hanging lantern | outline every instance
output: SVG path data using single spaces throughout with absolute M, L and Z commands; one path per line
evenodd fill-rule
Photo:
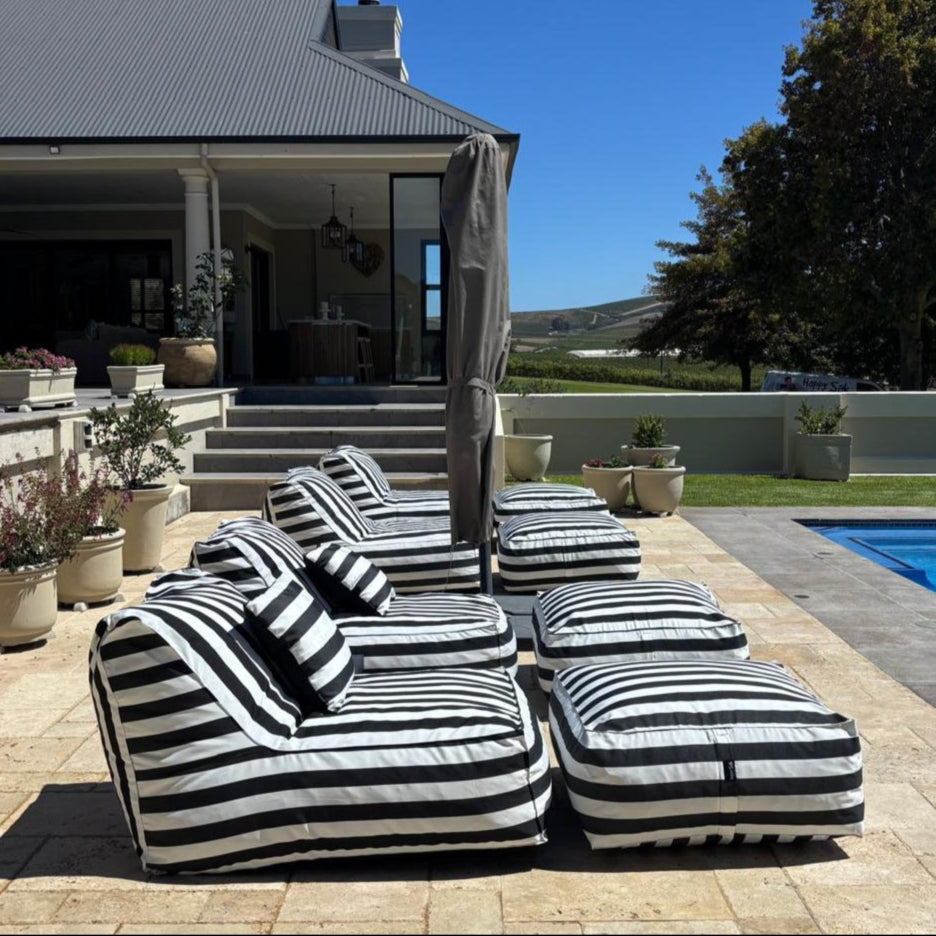
M 347 237 L 342 252 L 342 260 L 346 262 L 350 260 L 353 263 L 359 263 L 363 261 L 364 251 L 364 245 L 362 241 L 355 236 L 354 229 L 354 216 L 353 207 L 350 210 L 350 232 Z
M 330 218 L 321 228 L 321 247 L 328 249 L 344 249 L 347 228 L 337 218 L 335 210 L 335 184 L 331 185 L 332 193 L 332 214 Z

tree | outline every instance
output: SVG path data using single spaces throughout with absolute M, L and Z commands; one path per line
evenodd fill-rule
M 887 344 L 894 332 L 899 339 L 900 389 L 922 389 L 924 372 L 924 336 L 933 333 L 932 311 L 936 302 L 936 5 L 930 0 L 813 0 L 813 18 L 807 23 L 801 47 L 788 49 L 783 72 L 782 103 L 790 143 L 797 150 L 801 200 L 796 210 L 808 219 L 808 234 L 797 244 L 796 273 L 809 284 L 807 304 L 814 322 L 840 329 L 847 324 L 850 335 L 828 341 L 832 356 L 872 356 L 869 341 L 876 342 L 886 359 Z

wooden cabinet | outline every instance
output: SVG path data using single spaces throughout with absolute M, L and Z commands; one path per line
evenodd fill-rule
M 308 383 L 321 378 L 358 378 L 358 337 L 369 337 L 369 327 L 361 323 L 354 321 L 310 320 L 298 320 L 289 323 L 291 377 L 295 380 Z

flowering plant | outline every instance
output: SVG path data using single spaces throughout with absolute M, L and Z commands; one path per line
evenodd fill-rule
M 40 370 L 48 369 L 55 373 L 66 368 L 71 368 L 75 366 L 75 361 L 67 357 L 55 354 L 44 348 L 29 349 L 23 346 L 11 352 L 7 352 L 0 356 L 0 370 L 15 370 L 19 369 Z
M 628 463 L 618 455 L 615 455 L 606 460 L 599 458 L 595 458 L 589 459 L 584 462 L 585 467 L 594 468 L 623 468 L 628 467 Z
M 131 498 L 129 491 L 119 490 L 108 484 L 108 473 L 101 465 L 89 472 L 80 471 L 77 452 L 71 450 L 65 460 L 61 476 L 64 493 L 73 512 L 72 522 L 81 529 L 83 537 L 104 535 L 116 532 L 119 528 L 120 516 Z
M 62 479 L 47 466 L 42 467 L 13 476 L 12 472 L 5 470 L 0 475 L 0 571 L 13 572 L 26 568 L 59 563 L 73 557 L 84 532 L 80 515 Z M 22 469 L 24 458 L 18 454 L 17 461 L 18 469 Z

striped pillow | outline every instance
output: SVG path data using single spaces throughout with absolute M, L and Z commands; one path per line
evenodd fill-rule
M 350 650 L 343 636 L 317 599 L 291 573 L 285 573 L 276 580 L 271 587 L 247 605 L 248 621 L 283 682 L 284 686 L 298 701 L 305 717 L 326 711 L 335 713 L 341 709 L 353 678 L 354 666 Z
M 386 614 L 395 595 L 393 588 L 384 572 L 375 566 L 370 559 L 357 553 L 343 544 L 329 543 L 312 551 L 306 555 L 306 569 L 310 579 L 336 611 L 357 614 Z

